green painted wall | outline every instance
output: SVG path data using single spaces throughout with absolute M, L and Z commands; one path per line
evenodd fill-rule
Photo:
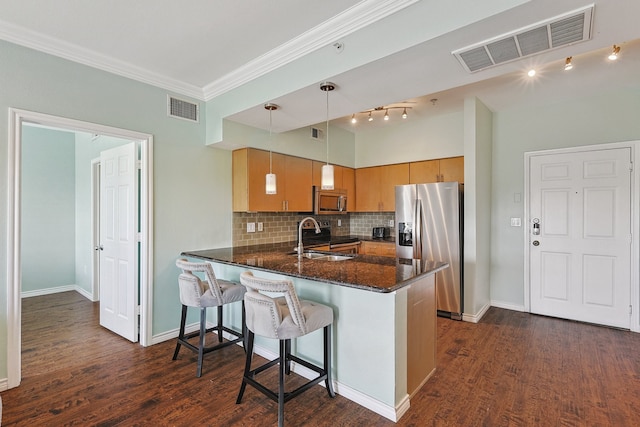
M 640 109 L 640 90 L 629 90 L 614 93 L 604 93 L 598 96 L 582 97 L 577 96 L 567 102 L 501 111 L 494 114 L 491 205 L 491 301 L 518 309 L 522 308 L 524 303 L 524 227 L 510 227 L 510 217 L 524 218 L 524 152 L 635 140 L 640 140 L 640 121 L 637 116 Z M 521 196 L 518 203 L 516 195 Z
M 75 140 L 73 133 L 56 131 L 48 129 L 25 126 L 23 130 L 22 169 L 22 208 L 21 212 L 22 230 L 21 250 L 22 264 L 22 293 L 37 293 L 44 289 L 75 285 L 75 170 L 74 166 Z
M 7 109 L 11 107 L 152 134 L 154 165 L 154 201 L 153 324 L 153 335 L 177 328 L 179 323 L 179 306 L 175 260 L 182 250 L 231 246 L 231 152 L 205 146 L 205 125 L 166 117 L 167 91 L 2 41 L 0 41 L 0 112 L 0 148 L 0 175 L 6 176 L 9 170 L 7 145 L 8 137 Z M 3 208 L 0 212 L 0 267 L 0 348 L 7 349 L 7 211 Z M 7 351 L 0 351 L 0 379 L 7 377 Z M 0 200 L 6 201 L 8 196 L 7 180 L 3 179 L 0 183 Z

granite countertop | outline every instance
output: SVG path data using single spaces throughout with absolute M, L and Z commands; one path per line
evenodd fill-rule
M 181 255 L 200 259 L 275 273 L 381 293 L 392 292 L 410 284 L 421 276 L 434 273 L 449 266 L 444 262 L 426 261 L 357 254 L 352 259 L 341 261 L 326 261 L 303 258 L 299 259 L 293 250 L 297 242 L 283 243 L 189 251 L 184 251 Z

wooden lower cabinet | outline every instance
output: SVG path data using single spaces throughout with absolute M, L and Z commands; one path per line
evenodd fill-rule
M 396 250 L 395 243 L 389 242 L 384 242 L 362 241 L 359 253 L 369 255 L 386 256 L 396 258 Z
M 435 275 L 432 274 L 417 281 L 408 288 L 407 301 L 407 392 L 411 398 L 433 374 L 436 367 L 436 336 L 437 338 Z

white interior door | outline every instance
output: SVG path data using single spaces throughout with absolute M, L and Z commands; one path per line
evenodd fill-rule
M 630 328 L 631 251 L 631 148 L 616 148 L 557 154 L 535 155 L 529 159 L 529 217 L 530 308 L 533 313 L 625 328 Z
M 136 142 L 101 152 L 100 205 L 100 324 L 114 332 L 134 342 L 138 341 L 138 289 L 137 280 L 138 275 L 137 250 L 137 220 L 138 216 L 137 153 Z

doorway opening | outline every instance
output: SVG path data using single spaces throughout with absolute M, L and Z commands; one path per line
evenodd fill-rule
M 137 142 L 139 146 L 139 171 L 140 183 L 139 204 L 140 226 L 138 238 L 139 242 L 138 261 L 139 265 L 140 319 L 139 340 L 141 345 L 146 346 L 152 344 L 152 290 L 151 286 L 153 250 L 152 232 L 153 228 L 152 195 L 153 153 L 153 135 L 133 131 L 18 109 L 9 109 L 8 168 L 8 195 L 7 199 L 8 213 L 7 239 L 8 243 L 7 260 L 8 308 L 8 388 L 19 386 L 21 378 L 21 299 L 22 277 L 21 240 L 22 236 L 21 219 L 22 201 L 21 186 L 22 130 L 24 125 L 30 124 L 72 132 L 85 132 L 97 135 L 104 135 Z

